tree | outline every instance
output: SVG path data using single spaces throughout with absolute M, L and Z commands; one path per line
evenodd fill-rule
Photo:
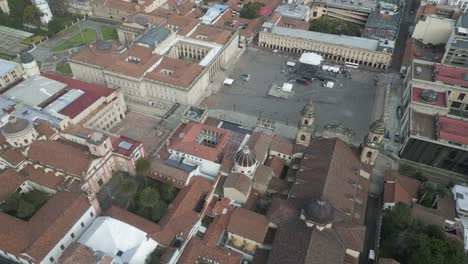
M 160 202 L 156 207 L 152 208 L 151 213 L 151 219 L 155 222 L 159 222 L 159 220 L 163 217 L 167 210 L 167 206 L 166 202 L 162 201 L 160 201 Z
M 17 216 L 18 217 L 23 219 L 27 219 L 33 214 L 34 214 L 36 208 L 35 207 L 33 204 L 24 200 L 20 200 L 18 205 Z
M 254 3 L 250 2 L 248 3 L 243 5 L 243 6 L 240 12 L 240 17 L 243 18 L 250 19 L 254 19 L 257 15 L 259 8 L 265 5 L 262 3 Z
M 151 166 L 151 165 L 148 159 L 144 158 L 139 158 L 136 163 L 136 166 L 135 164 L 137 174 L 144 176 L 145 176 L 149 173 Z
M 47 26 L 50 33 L 56 33 L 62 30 L 64 27 L 61 21 L 61 20 L 56 17 L 53 17 L 49 22 Z
M 145 261 L 145 264 L 159 264 L 161 263 L 160 258 L 161 257 L 157 254 L 157 250 L 156 249 L 149 255 L 148 255 Z
M 393 208 L 385 211 L 382 221 L 382 237 L 383 239 L 391 237 L 393 235 L 397 234 L 403 230 L 407 229 L 411 225 L 412 221 L 411 212 L 411 208 L 407 204 L 401 203 L 397 203 Z
M 139 199 L 140 204 L 144 207 L 149 208 L 153 208 L 159 206 L 161 202 L 160 194 L 158 190 L 154 188 L 150 187 L 146 187 L 140 194 Z
M 172 202 L 172 201 L 175 197 L 176 190 L 172 183 L 170 182 L 165 182 L 160 186 L 159 190 L 160 189 L 161 196 L 164 201 L 168 203 Z
M 432 208 L 436 205 L 438 199 L 444 197 L 446 194 L 446 190 L 442 188 L 438 187 L 438 185 L 434 183 L 430 182 L 427 182 L 423 183 L 418 191 L 418 199 L 419 199 L 418 203 L 424 206 Z
M 24 7 L 23 20 L 24 22 L 30 24 L 35 25 L 39 25 L 40 23 L 40 17 L 41 15 L 39 11 L 36 6 L 32 5 L 26 5 L 25 9 Z
M 127 178 L 121 182 L 120 187 L 119 187 L 121 192 L 129 199 L 131 203 L 133 203 L 133 199 L 137 191 L 138 187 L 137 183 L 132 179 L 131 178 Z

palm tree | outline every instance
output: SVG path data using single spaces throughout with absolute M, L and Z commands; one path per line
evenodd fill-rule
M 133 199 L 137 191 L 138 187 L 136 181 L 130 178 L 124 179 L 121 183 L 119 188 L 123 195 L 129 199 L 130 203 L 134 204 L 133 203 Z M 128 201 L 127 203 L 127 208 L 128 206 Z
M 161 199 L 159 191 L 157 189 L 149 187 L 147 187 L 140 193 L 139 200 L 140 204 L 144 207 L 149 208 L 153 208 L 159 206 Z

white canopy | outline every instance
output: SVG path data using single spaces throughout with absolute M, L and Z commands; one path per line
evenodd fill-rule
M 234 79 L 226 78 L 223 83 L 223 84 L 232 85 L 234 81 Z
M 319 55 L 315 53 L 303 53 L 298 61 L 305 64 L 316 65 L 320 65 L 323 60 L 322 56 Z
M 293 67 L 297 64 L 294 62 L 288 61 L 287 64 L 287 66 Z
M 293 85 L 289 83 L 284 83 L 282 87 L 282 91 L 289 92 L 293 91 L 292 90 Z

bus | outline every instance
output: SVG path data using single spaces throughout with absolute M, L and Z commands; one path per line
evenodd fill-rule
M 345 63 L 345 67 L 357 69 L 359 65 L 360 64 L 355 63 L 347 62 Z

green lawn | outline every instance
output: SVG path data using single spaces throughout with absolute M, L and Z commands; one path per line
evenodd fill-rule
M 106 26 L 102 26 L 100 27 L 103 38 L 103 40 L 118 40 L 117 30 L 111 27 Z
M 52 50 L 53 51 L 57 52 L 66 50 L 70 48 L 78 47 L 91 44 L 92 43 L 96 40 L 96 31 L 91 29 L 86 29 L 82 31 L 82 34 L 78 33 L 70 39 L 54 47 Z M 83 39 L 82 37 L 83 34 Z
M 70 26 L 57 33 L 57 36 L 64 37 L 78 30 L 78 27 L 75 25 L 71 26 Z
M 361 36 L 361 30 L 363 26 L 350 22 L 334 18 L 327 16 L 322 16 L 322 17 L 310 21 L 310 26 L 309 30 L 319 32 L 339 35 L 344 34 L 342 35 L 355 36 Z
M 29 45 L 37 44 L 38 43 L 45 39 L 46 39 L 46 37 L 41 35 L 35 35 L 33 36 L 32 36 L 23 40 L 24 41 L 21 41 L 22 44 Z
M 10 60 L 14 57 L 13 56 L 6 54 L 0 53 L 0 59 L 6 60 Z
M 72 73 L 69 63 L 67 63 L 56 67 L 56 71 L 66 74 L 70 74 Z

